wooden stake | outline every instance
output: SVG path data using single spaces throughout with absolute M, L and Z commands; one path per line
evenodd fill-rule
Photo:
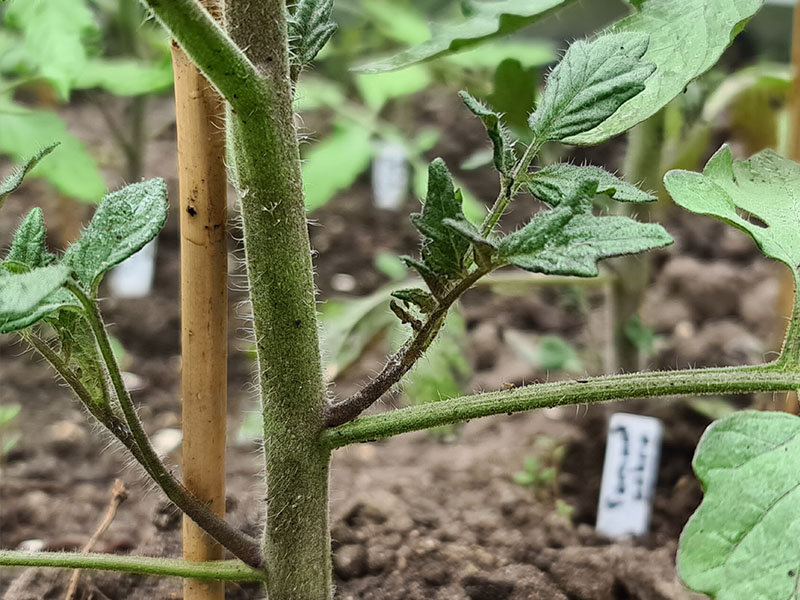
M 222 517 L 225 510 L 225 480 L 227 353 L 227 179 L 225 167 L 224 105 L 218 95 L 180 49 L 173 43 L 173 54 L 178 142 L 180 198 L 181 264 L 183 476 L 186 487 Z M 223 559 L 222 548 L 185 516 L 183 522 L 183 557 L 191 562 Z M 224 583 L 187 579 L 184 583 L 184 600 L 224 600 Z M 209 11 L 219 13 L 219 6 L 212 0 L 204 0 L 204 4 Z
M 791 57 L 792 75 L 792 89 L 789 100 L 790 132 L 788 146 L 789 158 L 795 161 L 800 161 L 800 0 L 798 1 L 794 9 Z M 780 285 L 777 310 L 780 320 L 776 328 L 782 334 L 786 326 L 785 317 L 792 314 L 795 290 L 793 278 L 781 265 L 780 272 Z M 796 393 L 791 392 L 783 395 L 783 409 L 787 412 L 798 415 L 798 399 Z

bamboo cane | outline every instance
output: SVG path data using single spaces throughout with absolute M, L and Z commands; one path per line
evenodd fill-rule
M 226 235 L 227 181 L 224 163 L 225 143 L 223 128 L 224 108 L 221 99 L 182 51 L 173 43 L 173 53 L 178 141 L 180 199 L 181 261 L 182 371 L 183 474 L 185 485 L 220 516 L 225 514 L 226 389 L 227 381 L 227 260 Z M 191 562 L 223 559 L 222 548 L 185 516 L 183 522 L 183 557 Z M 224 600 L 224 583 L 186 578 L 184 582 L 184 600 Z M 203 0 L 207 10 L 219 12 L 219 6 L 212 0 Z

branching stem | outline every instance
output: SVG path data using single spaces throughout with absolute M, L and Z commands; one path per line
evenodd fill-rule
M 428 348 L 435 338 L 443 323 L 449 309 L 456 300 L 479 279 L 488 273 L 491 269 L 478 268 L 457 284 L 440 300 L 437 308 L 429 314 L 422 325 L 399 351 L 390 357 L 383 369 L 373 380 L 352 396 L 328 407 L 325 422 L 328 427 L 335 427 L 355 418 L 379 399 L 409 371 Z
M 507 177 L 501 177 L 501 189 L 496 200 L 481 226 L 481 235 L 485 237 L 489 235 L 502 217 L 511 202 L 518 192 L 523 183 L 519 176 L 527 173 L 529 167 L 535 157 L 541 148 L 542 144 L 534 139 L 527 147 L 522 157 L 515 166 L 511 174 Z
M 93 553 L 85 554 L 74 552 L 28 552 L 0 550 L 0 566 L 43 567 L 78 569 L 107 570 L 153 576 L 171 576 L 196 579 L 234 581 L 265 581 L 265 572 L 248 567 L 238 560 L 228 561 L 190 562 L 177 559 L 134 556 L 124 556 Z
M 237 113 L 248 114 L 256 108 L 270 102 L 270 88 L 266 86 L 261 72 L 248 58 L 240 48 L 197 0 L 140 0 L 143 4 L 165 28 Z
M 114 356 L 102 317 L 95 302 L 87 296 L 78 284 L 68 281 L 64 286 L 74 294 L 84 308 L 87 320 L 93 332 L 110 380 L 131 435 L 140 454 L 133 454 L 167 496 L 174 503 L 213 538 L 234 555 L 253 567 L 261 566 L 261 555 L 257 542 L 236 529 L 215 514 L 188 490 L 168 471 L 153 448 L 137 414 L 129 393 L 124 384 L 119 366 Z
M 326 443 L 332 448 L 390 437 L 398 434 L 466 421 L 480 417 L 568 405 L 587 404 L 619 400 L 686 395 L 723 394 L 794 390 L 800 388 L 800 369 L 795 365 L 790 369 L 777 362 L 766 365 L 631 374 L 532 385 L 514 389 L 473 395 L 404 408 L 376 415 L 370 415 L 328 430 L 325 434 Z

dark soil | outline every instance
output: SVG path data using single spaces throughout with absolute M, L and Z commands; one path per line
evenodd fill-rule
M 331 487 L 334 570 L 340 599 L 504 600 L 674 600 L 692 598 L 675 578 L 674 557 L 679 531 L 702 497 L 689 467 L 694 447 L 709 421 L 680 399 L 560 409 L 467 423 L 452 442 L 444 443 L 423 432 L 340 450 L 334 456 Z M 95 427 L 42 362 L 7 337 L 0 338 L 0 401 L 24 407 L 16 425 L 23 438 L 4 459 L 0 484 L 0 548 L 39 547 L 46 550 L 80 550 L 105 511 L 113 478 L 122 477 L 131 492 L 96 551 L 178 556 L 179 552 L 179 515 L 129 461 L 128 456 Z M 678 243 L 654 257 L 654 282 L 643 308 L 644 321 L 659 334 L 649 368 L 737 364 L 761 361 L 767 353 L 777 289 L 776 274 L 741 233 L 710 221 L 671 211 L 664 220 Z M 133 395 L 150 433 L 180 427 L 177 220 L 172 218 L 161 236 L 156 291 L 144 300 L 104 300 L 102 309 L 128 351 L 126 369 L 144 379 L 145 387 Z M 535 370 L 503 343 L 510 331 L 531 335 L 556 332 L 582 347 L 594 340 L 603 306 L 593 299 L 588 310 L 576 310 L 558 290 L 530 288 L 523 297 L 496 296 L 478 289 L 464 298 L 474 376 L 469 389 L 491 389 L 563 376 Z M 641 539 L 612 543 L 594 532 L 606 423 L 612 409 L 653 415 L 665 420 L 665 440 L 651 533 Z M 354 294 L 368 293 L 387 280 L 372 265 L 376 251 L 414 252 L 417 238 L 404 215 L 371 208 L 367 183 L 316 213 L 311 242 L 318 251 L 317 280 L 323 298 L 334 292 L 333 276 L 342 273 L 355 277 Z M 252 409 L 251 361 L 243 351 L 245 321 L 232 321 L 230 376 L 230 450 L 228 462 L 228 511 L 231 522 L 256 534 L 261 516 L 261 458 L 256 444 L 236 444 L 235 433 L 244 411 Z M 542 436 L 567 446 L 558 478 L 558 496 L 575 509 L 571 520 L 555 511 L 553 497 L 540 497 L 511 480 Z M 180 597 L 179 581 L 83 573 L 79 598 L 139 600 Z M 70 233 L 70 210 L 85 217 L 88 210 L 48 196 L 43 186 L 30 184 L 6 206 L 0 226 L 0 244 L 7 244 L 18 217 L 35 202 L 43 205 L 57 245 Z M 6 600 L 62 598 L 69 573 L 4 569 L 0 574 L 0 592 Z M 175 191 L 172 136 L 166 100 L 153 111 L 164 124 L 149 153 L 147 175 L 165 175 Z M 379 366 L 383 350 L 377 347 L 332 390 L 347 394 Z M 103 134 L 86 124 L 95 122 L 79 106 L 70 122 L 96 144 L 96 155 L 115 156 Z M 228 598 L 260 598 L 258 587 L 230 585 Z M 484 200 L 490 201 L 494 183 L 477 185 L 482 174 L 466 174 Z M 428 117 L 446 119 L 455 106 L 446 104 Z M 452 159 L 458 150 L 445 144 L 437 150 Z M 480 128 L 462 133 L 480 141 Z M 232 302 L 242 299 L 242 291 L 231 289 Z M 121 169 L 113 160 L 107 166 L 110 175 Z M 511 220 L 524 218 L 520 208 Z

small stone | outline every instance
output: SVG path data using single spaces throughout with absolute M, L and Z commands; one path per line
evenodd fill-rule
M 467 575 L 461 580 L 461 584 L 468 597 L 472 600 L 504 600 L 510 597 L 514 590 L 514 582 L 506 579 L 496 578 L 491 577 L 484 574 Z
M 333 560 L 334 573 L 342 580 L 348 580 L 360 577 L 367 573 L 367 552 L 363 545 L 348 544 L 341 547 L 334 553 Z

